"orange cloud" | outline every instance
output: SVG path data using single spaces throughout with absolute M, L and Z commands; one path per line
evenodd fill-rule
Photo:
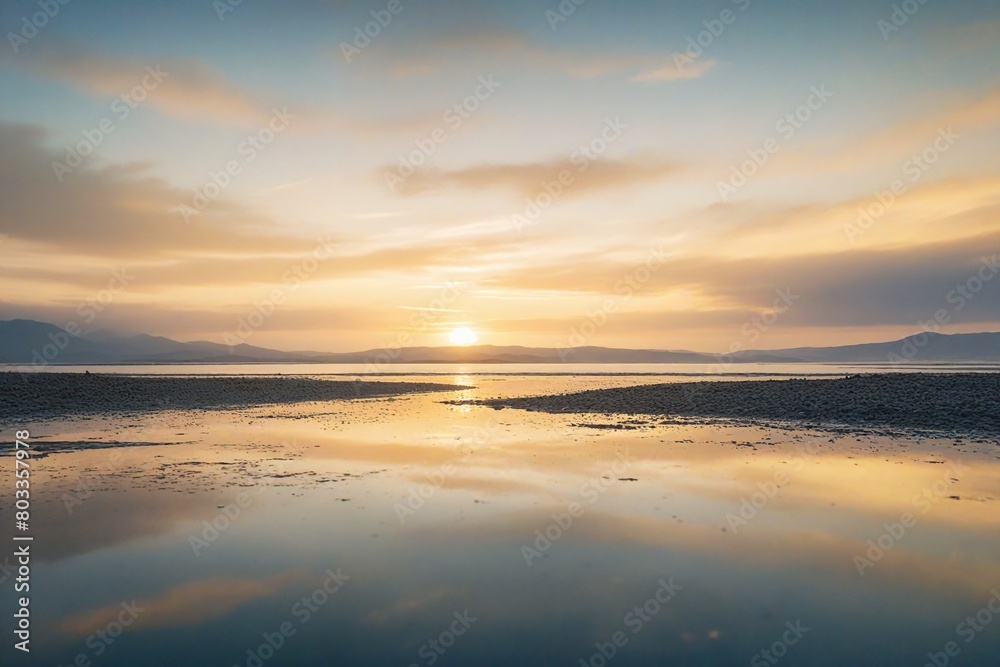
M 565 188 L 565 195 L 573 197 L 586 195 L 602 190 L 656 182 L 677 174 L 681 169 L 673 162 L 637 159 L 625 160 L 601 159 L 590 161 L 581 152 L 571 158 L 544 163 L 502 164 L 484 164 L 449 171 L 429 168 L 418 170 L 397 186 L 399 192 L 406 195 L 415 195 L 448 188 L 475 190 L 503 187 L 511 189 L 523 196 L 534 199 L 542 190 L 546 182 L 558 180 L 563 172 L 572 176 L 572 183 Z

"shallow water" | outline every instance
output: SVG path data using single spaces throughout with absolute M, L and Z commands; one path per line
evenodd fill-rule
M 603 665 L 923 665 L 950 647 L 949 665 L 996 665 L 1000 648 L 1000 596 L 1000 535 L 1000 446 L 996 441 L 916 440 L 588 415 L 555 415 L 442 404 L 442 400 L 537 394 L 665 380 L 657 377 L 528 377 L 460 375 L 448 380 L 477 386 L 469 391 L 374 400 L 271 406 L 235 411 L 161 413 L 112 422 L 91 418 L 29 425 L 35 445 L 48 440 L 69 443 L 34 462 L 31 661 L 16 656 L 12 664 L 181 665 Z M 0 487 L 0 525 L 7 544 L 13 519 L 11 474 Z M 0 589 L 5 618 L 14 605 L 9 576 Z

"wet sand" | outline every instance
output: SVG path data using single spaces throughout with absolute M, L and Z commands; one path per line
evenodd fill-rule
M 995 434 L 1000 431 L 1000 374 L 921 374 L 860 375 L 832 380 L 827 379 L 678 383 L 591 390 L 565 394 L 483 400 L 474 403 L 499 409 L 512 408 L 555 413 L 585 413 L 723 418 L 753 422 L 784 423 L 793 422 L 812 428 L 883 428 L 946 433 Z

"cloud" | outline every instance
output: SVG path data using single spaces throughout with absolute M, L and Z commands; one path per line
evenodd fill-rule
M 66 156 L 44 147 L 45 132 L 36 127 L 0 122 L 0 228 L 9 236 L 8 243 L 20 241 L 72 254 L 101 257 L 169 257 L 179 254 L 214 252 L 223 254 L 301 252 L 302 241 L 282 233 L 274 220 L 251 212 L 224 198 L 216 200 L 186 224 L 177 208 L 190 202 L 194 193 L 171 186 L 165 181 L 146 175 L 146 165 L 134 164 L 98 169 L 85 164 L 58 180 L 52 165 Z
M 554 71 L 576 79 L 591 79 L 616 76 L 625 77 L 634 71 L 631 82 L 658 83 L 698 78 L 705 75 L 717 62 L 713 61 L 698 62 L 684 68 L 662 64 L 674 57 L 667 54 L 646 54 L 627 51 L 596 52 L 592 49 L 586 50 L 546 46 L 515 32 L 485 29 L 478 31 L 455 32 L 416 44 L 408 42 L 397 42 L 377 64 L 398 78 L 423 77 L 453 72 L 457 69 L 509 71 L 512 67 L 527 71 Z M 462 58 L 456 58 L 455 53 L 462 53 Z
M 148 100 L 144 102 L 166 116 L 188 121 L 198 121 L 229 125 L 254 126 L 265 123 L 271 112 L 270 106 L 257 96 L 227 80 L 223 75 L 204 63 L 195 59 L 127 58 L 94 52 L 66 44 L 58 44 L 42 52 L 37 56 L 25 58 L 25 63 L 32 69 L 47 78 L 68 84 L 90 95 L 109 98 L 132 94 L 133 90 L 148 88 Z
M 716 204 L 683 220 L 687 227 L 698 231 L 699 239 L 691 244 L 731 256 L 769 256 L 829 252 L 847 248 L 873 248 L 918 246 L 939 242 L 945 243 L 988 233 L 997 229 L 997 216 L 1000 212 L 1000 178 L 987 176 L 963 176 L 909 185 L 911 189 L 898 196 L 890 206 L 870 221 L 862 214 L 865 210 L 880 211 L 882 206 L 874 193 L 830 203 L 806 203 L 782 207 L 747 201 Z
M 193 58 L 181 59 L 160 57 L 130 58 L 94 51 L 63 42 L 33 56 L 26 55 L 17 61 L 43 77 L 69 85 L 89 95 L 111 99 L 125 96 L 153 109 L 164 116 L 187 122 L 239 127 L 256 128 L 266 126 L 276 110 L 286 110 L 295 116 L 289 129 L 293 132 L 332 131 L 346 134 L 373 137 L 412 132 L 424 127 L 436 117 L 426 113 L 406 114 L 394 113 L 357 117 L 294 100 L 290 103 L 244 88 L 227 79 L 225 75 L 204 62 Z
M 400 598 L 389 605 L 373 611 L 362 619 L 362 623 L 381 625 L 393 622 L 407 621 L 413 617 L 427 614 L 428 610 L 443 606 L 447 602 L 452 601 L 456 604 L 461 604 L 461 600 L 467 597 L 468 591 L 464 589 L 443 587 L 420 592 L 406 597 Z
M 481 190 L 499 187 L 510 189 L 522 196 L 533 198 L 542 192 L 545 183 L 558 180 L 561 174 L 566 174 L 573 179 L 565 189 L 566 196 L 581 196 L 603 190 L 657 182 L 677 174 L 680 169 L 676 164 L 669 162 L 635 159 L 621 161 L 602 159 L 585 162 L 582 153 L 576 159 L 562 159 L 545 163 L 501 164 L 483 164 L 450 171 L 430 168 L 418 170 L 396 187 L 401 194 L 412 196 L 449 188 Z
M 716 60 L 700 60 L 689 65 L 683 66 L 672 64 L 656 69 L 645 71 L 633 77 L 630 81 L 642 83 L 656 83 L 699 78 L 703 77 L 718 64 Z
M 201 305 L 155 300 L 141 303 L 115 302 L 106 307 L 92 325 L 87 324 L 72 306 L 0 302 L 1 319 L 30 319 L 51 323 L 61 327 L 73 321 L 88 333 L 101 328 L 126 334 L 155 333 L 181 341 L 204 340 L 223 342 L 223 332 L 232 332 L 251 307 L 250 296 L 244 303 L 234 296 L 234 303 L 226 305 L 215 303 Z M 371 332 L 396 332 L 404 327 L 410 316 L 405 311 L 377 306 L 332 307 L 328 305 L 284 305 L 256 331 L 262 334 L 273 332 L 292 332 L 309 334 L 310 342 L 290 349 L 328 349 L 328 344 L 315 342 L 316 334 L 336 331 L 363 334 L 362 339 L 369 342 L 368 347 L 373 347 Z M 253 338 L 248 343 L 270 346 Z
M 942 135 L 956 134 L 955 145 L 966 143 L 969 135 L 977 131 L 1000 127 L 1000 87 L 976 93 L 955 94 L 945 99 L 943 107 L 925 111 L 903 120 L 853 136 L 842 135 L 784 151 L 788 154 L 781 162 L 784 169 L 801 173 L 803 169 L 829 171 L 856 171 L 860 165 L 870 166 L 902 161 L 924 151 L 931 150 Z
M 195 625 L 207 620 L 226 615 L 236 608 L 255 599 L 267 597 L 283 590 L 296 581 L 304 578 L 300 572 L 290 572 L 263 580 L 223 577 L 189 582 L 164 592 L 157 597 L 135 600 L 135 607 L 142 610 L 136 616 L 131 628 L 142 629 Z M 59 622 L 59 629 L 65 634 L 77 637 L 85 637 L 112 622 L 117 622 L 124 608 L 120 603 L 76 613 Z
M 917 325 L 918 321 L 931 319 L 939 309 L 947 309 L 954 323 L 992 323 L 1000 320 L 1000 275 L 961 307 L 947 299 L 950 292 L 976 276 L 984 260 L 996 255 L 986 250 L 1000 248 L 1000 229 L 990 233 L 955 241 L 914 246 L 786 256 L 725 259 L 708 255 L 670 258 L 636 291 L 633 300 L 648 300 L 633 307 L 652 311 L 643 315 L 668 330 L 743 321 L 772 307 L 778 289 L 789 289 L 800 298 L 781 319 L 783 327 L 839 327 L 887 325 Z M 616 285 L 634 272 L 638 262 L 602 261 L 600 252 L 568 258 L 543 266 L 523 267 L 492 277 L 496 285 L 505 289 L 552 290 L 554 299 L 574 294 L 588 294 L 595 298 L 616 294 Z M 677 293 L 692 293 L 696 307 L 680 309 L 669 306 Z
M 211 506 L 232 501 L 222 490 L 207 490 L 197 495 L 182 493 L 156 494 L 130 494 L 127 502 L 121 502 L 120 490 L 136 482 L 132 477 L 113 473 L 119 469 L 113 454 L 110 460 L 105 452 L 102 464 L 94 468 L 95 476 L 101 476 L 106 492 L 92 495 L 85 502 L 72 506 L 73 512 L 69 514 L 64 503 L 41 503 L 35 508 L 39 531 L 37 539 L 44 540 L 47 549 L 37 557 L 43 562 L 55 562 L 100 550 L 111 550 L 131 542 L 156 538 L 177 529 L 181 525 L 190 525 L 201 519 L 207 503 Z M 68 321 L 65 309 L 59 312 L 34 305 L 24 308 L 13 304 L 0 302 L 1 319 L 26 318 L 52 322 L 61 327 Z M 5 289 L 4 297 L 13 295 Z M 79 316 L 72 312 L 73 317 L 79 321 Z
M 153 294 L 168 288 L 189 287 L 244 287 L 252 289 L 270 285 L 286 285 L 284 278 L 312 258 L 309 282 L 365 277 L 388 272 L 399 275 L 446 271 L 449 267 L 464 266 L 472 257 L 482 264 L 497 254 L 516 252 L 525 241 L 508 231 L 503 236 L 478 238 L 446 243 L 386 245 L 382 247 L 360 250 L 347 242 L 325 245 L 315 240 L 302 239 L 294 254 L 271 255 L 257 254 L 242 256 L 196 256 L 149 260 L 131 258 L 127 260 L 129 273 L 138 277 L 129 287 L 130 294 Z M 106 287 L 110 273 L 104 264 L 90 266 L 63 267 L 43 266 L 23 266 L 0 267 L 0 277 L 50 283 L 96 292 Z

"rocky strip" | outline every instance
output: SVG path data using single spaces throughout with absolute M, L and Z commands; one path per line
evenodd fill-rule
M 456 390 L 468 388 L 438 383 L 338 381 L 285 377 L 184 377 L 130 376 L 111 374 L 53 373 L 22 373 L 0 372 L 0 424 L 25 423 L 35 420 L 82 415 L 101 415 L 130 414 L 164 410 L 227 409 L 267 404 L 326 401 L 386 397 L 412 393 Z
M 676 383 L 593 390 L 568 394 L 482 401 L 477 403 L 500 409 L 505 407 L 557 413 L 591 413 L 721 418 L 801 423 L 810 426 L 884 427 L 937 432 L 1000 434 L 1000 374 L 946 374 L 901 373 L 853 376 L 836 379 L 825 379 Z

